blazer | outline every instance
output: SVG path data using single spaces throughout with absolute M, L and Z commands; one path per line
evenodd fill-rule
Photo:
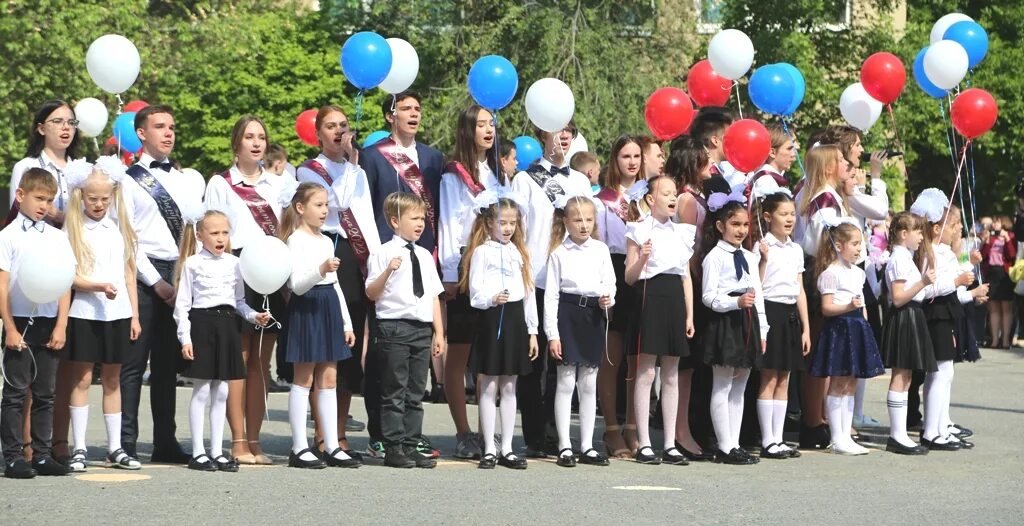
M 395 170 L 375 145 L 360 152 L 359 163 L 366 175 L 378 232 L 382 244 L 391 240 L 394 234 L 383 210 L 384 201 L 389 194 L 398 191 L 411 192 L 409 186 L 399 179 Z M 424 183 L 432 198 L 435 212 L 434 222 L 425 229 L 417 244 L 433 254 L 437 244 L 438 215 L 440 208 L 439 198 L 440 192 L 440 184 L 444 167 L 444 158 L 441 152 L 417 141 L 416 146 L 419 159 L 419 169 L 424 179 Z

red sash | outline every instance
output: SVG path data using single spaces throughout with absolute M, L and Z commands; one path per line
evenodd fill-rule
M 428 224 L 436 236 L 436 227 L 437 223 L 435 201 L 429 190 L 425 185 L 424 178 L 415 162 L 407 155 L 399 150 L 392 137 L 388 137 L 378 142 L 375 146 L 382 155 L 395 170 L 397 174 L 410 189 L 425 202 Z
M 361 272 L 365 277 L 366 273 L 367 260 L 370 254 L 364 235 L 362 233 L 354 215 L 351 209 L 339 211 L 339 223 L 346 233 L 350 245 L 354 252 L 359 263 Z M 323 165 L 314 159 L 310 159 L 301 165 L 317 173 L 325 182 L 330 187 L 333 183 L 333 179 L 329 173 Z
M 454 160 L 445 167 L 445 172 L 456 174 L 461 180 L 473 196 L 475 197 L 486 188 L 480 183 L 474 181 L 471 175 L 462 164 Z
M 229 186 L 242 200 L 247 206 L 255 221 L 262 229 L 266 235 L 277 237 L 278 233 L 278 220 L 270 204 L 261 196 L 257 192 L 254 186 L 249 185 L 243 181 L 237 185 L 233 183 L 230 169 L 229 169 L 220 174 L 225 180 Z
M 833 208 L 839 216 L 844 216 L 844 210 L 831 192 L 825 191 L 812 199 L 811 204 L 813 207 L 810 214 L 811 216 L 818 211 L 827 208 Z
M 624 223 L 627 222 L 628 212 L 628 203 L 623 194 L 608 188 L 603 188 L 595 197 L 603 202 L 608 210 L 612 212 L 621 219 Z

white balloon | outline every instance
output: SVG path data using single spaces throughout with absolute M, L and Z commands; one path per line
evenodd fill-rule
M 732 29 L 727 29 L 719 32 L 710 41 L 708 51 L 708 59 L 715 73 L 730 80 L 735 80 L 741 78 L 749 71 L 754 59 L 754 47 L 749 37 L 740 30 Z
M 587 141 L 581 132 L 577 131 L 576 137 L 572 139 L 569 149 L 564 159 L 571 160 L 574 154 L 581 152 L 585 152 L 589 151 L 589 146 Z
M 839 103 L 841 114 L 850 125 L 865 132 L 872 127 L 879 118 L 883 108 L 883 104 L 870 96 L 866 91 L 861 83 L 855 83 L 846 88 L 842 94 Z
M 948 28 L 954 24 L 961 21 L 974 21 L 971 17 L 961 13 L 950 13 L 943 16 L 934 24 L 930 34 L 930 43 L 934 44 L 944 39 L 944 35 Z
M 923 60 L 923 65 L 926 76 L 936 87 L 947 90 L 955 88 L 964 78 L 968 72 L 969 58 L 966 51 L 960 43 L 950 40 L 941 40 L 929 46 Z
M 525 97 L 525 103 L 527 114 L 531 122 L 540 129 L 549 132 L 555 132 L 563 129 L 570 121 L 574 115 L 575 105 L 574 95 L 569 87 L 563 81 L 553 78 L 543 78 L 533 83 L 528 90 Z
M 105 91 L 112 94 L 122 93 L 129 89 L 136 81 L 140 70 L 141 59 L 137 49 L 133 43 L 122 35 L 108 34 L 95 39 L 89 47 L 86 57 L 86 64 L 89 75 L 98 86 Z
M 84 137 L 98 137 L 104 130 L 109 118 L 109 114 L 105 105 L 97 99 L 91 97 L 80 100 L 74 107 L 75 118 L 79 121 L 78 129 Z
M 55 302 L 71 289 L 75 275 L 75 262 L 70 252 L 70 246 L 67 253 L 68 257 L 58 257 L 54 255 L 52 247 L 40 245 L 29 245 L 26 251 L 18 260 L 15 281 L 26 298 L 37 305 Z
M 260 294 L 270 294 L 280 289 L 286 282 L 292 272 L 292 262 L 289 248 L 284 242 L 274 236 L 264 236 L 247 244 L 241 252 L 240 261 L 240 267 L 243 279 L 248 286 Z M 275 313 L 280 316 L 285 313 Z
M 409 88 L 415 80 L 418 74 L 419 64 L 418 54 L 411 44 L 401 38 L 387 38 L 392 55 L 392 66 L 386 78 L 380 83 L 379 87 L 386 92 L 392 94 L 397 94 Z

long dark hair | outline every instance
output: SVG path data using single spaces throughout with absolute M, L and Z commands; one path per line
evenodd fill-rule
M 451 160 L 460 163 L 470 175 L 474 183 L 480 184 L 480 175 L 478 171 L 477 145 L 475 140 L 476 128 L 479 113 L 482 109 L 490 114 L 491 112 L 477 104 L 472 104 L 459 115 L 456 126 L 455 149 Z M 488 149 L 485 155 L 486 161 L 499 181 L 504 180 L 500 167 L 500 163 L 495 160 L 493 147 Z M 498 141 L 497 128 L 497 123 L 495 122 L 494 140 Z M 495 117 L 491 114 L 492 122 Z
M 729 201 L 716 211 L 709 211 L 703 227 L 702 242 L 699 252 L 700 256 L 699 262 L 703 260 L 722 238 L 722 234 L 717 228 L 717 222 L 725 223 L 739 212 L 748 213 L 745 204 L 737 201 Z
M 707 149 L 696 139 L 690 136 L 684 135 L 672 140 L 670 154 L 664 166 L 665 174 L 675 180 L 678 191 L 682 192 L 685 186 L 689 185 L 697 189 L 702 188 L 701 174 L 708 164 L 709 160 Z
M 621 151 L 629 144 L 634 144 L 640 149 L 641 159 L 637 174 L 634 179 L 624 186 L 628 187 L 637 181 L 646 177 L 643 159 L 644 149 L 640 138 L 632 135 L 622 135 L 615 140 L 612 146 L 609 161 L 603 176 L 602 186 L 618 192 L 621 184 L 621 180 L 624 175 L 619 169 L 618 162 L 618 157 Z
M 62 107 L 67 107 L 74 114 L 74 109 L 65 101 L 56 99 L 45 102 L 37 111 L 29 130 L 28 141 L 26 152 L 26 157 L 39 157 L 45 146 L 45 137 L 38 132 L 39 126 L 43 124 L 53 112 Z M 79 142 L 79 130 L 73 127 L 73 136 L 66 152 L 66 157 L 73 159 L 77 156 L 77 150 Z

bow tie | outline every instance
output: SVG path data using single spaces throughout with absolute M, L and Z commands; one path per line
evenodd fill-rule
M 39 221 L 34 221 L 28 218 L 24 218 L 22 224 L 22 230 L 26 232 L 30 229 L 34 229 L 42 233 L 44 230 L 45 222 L 41 220 Z
M 166 172 L 170 172 L 173 167 L 171 162 L 169 160 L 162 162 L 154 160 L 150 163 L 149 168 L 158 168 L 163 170 Z
M 557 167 L 556 168 L 553 164 L 548 171 L 551 176 L 554 176 L 559 174 L 567 176 L 569 175 L 569 166 Z

